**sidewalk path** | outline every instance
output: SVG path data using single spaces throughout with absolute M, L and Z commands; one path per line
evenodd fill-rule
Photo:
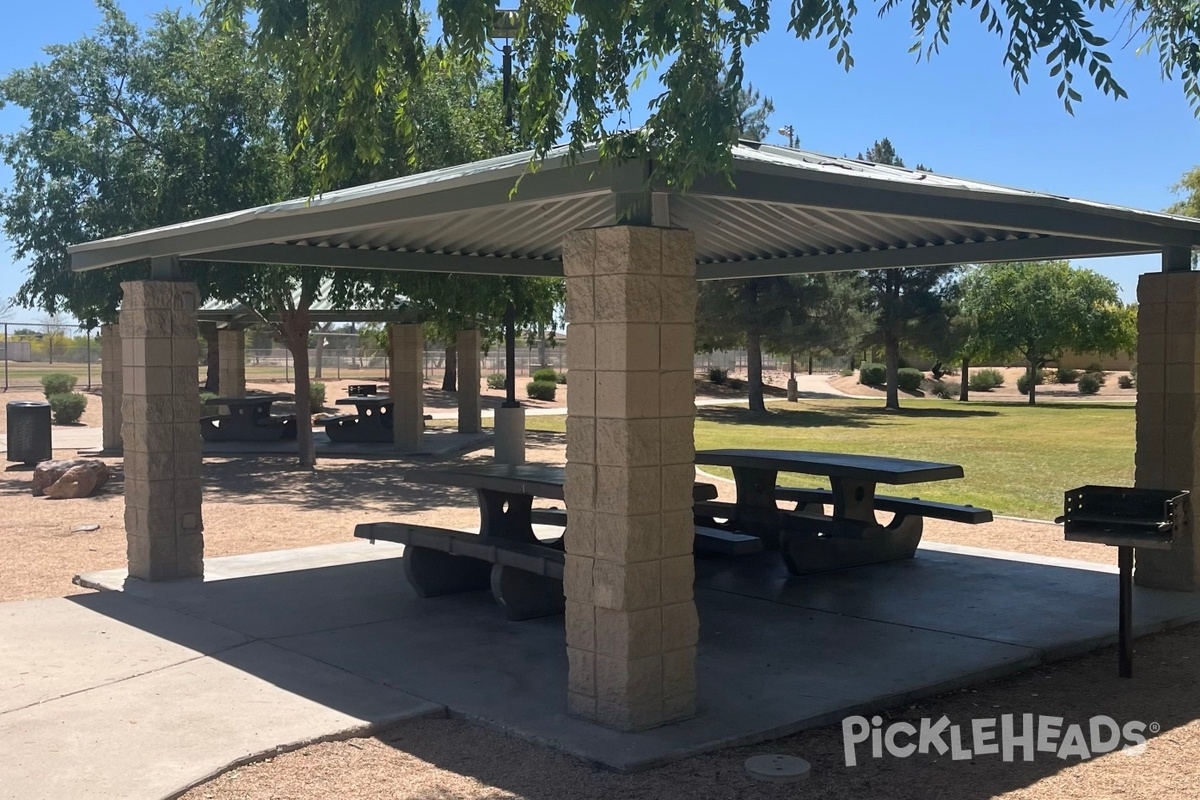
M 290 748 L 321 740 L 358 736 L 401 720 L 444 713 L 443 707 L 286 649 L 269 641 L 114 591 L 96 594 L 0 604 L 0 740 L 5 743 L 0 765 L 0 799 L 57 800 L 64 798 L 169 798 L 227 766 L 284 746 Z M 389 548 L 357 548 L 356 558 L 395 555 Z

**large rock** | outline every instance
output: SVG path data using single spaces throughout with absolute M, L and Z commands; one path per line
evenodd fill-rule
M 89 496 L 103 486 L 110 477 L 109 468 L 101 461 L 93 459 L 49 461 L 42 462 L 36 467 L 32 481 L 32 492 L 34 496 L 46 495 L 55 499 L 60 499 Z

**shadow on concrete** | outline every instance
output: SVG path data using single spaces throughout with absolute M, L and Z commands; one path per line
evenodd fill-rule
M 1107 572 L 922 549 L 917 559 L 800 578 L 788 578 L 774 553 L 740 559 L 710 559 L 698 563 L 697 601 L 702 631 L 697 666 L 700 713 L 692 720 L 636 734 L 617 733 L 567 716 L 565 643 L 561 617 L 509 623 L 485 591 L 418 600 L 402 577 L 400 561 L 393 557 L 280 572 L 313 548 L 210 560 L 210 580 L 152 584 L 125 580 L 123 596 L 85 596 L 74 600 L 133 625 L 154 625 L 153 634 L 188 646 L 194 625 L 160 624 L 140 613 L 143 603 L 237 632 L 377 684 L 447 707 L 452 713 L 619 770 L 638 770 L 719 748 L 768 740 L 836 722 L 853 713 L 873 713 L 1108 644 L 1115 638 L 1115 575 Z M 1200 596 L 1140 589 L 1134 604 L 1141 634 L 1200 619 Z M 336 691 L 314 690 L 291 669 L 272 670 L 239 660 L 236 647 L 211 656 L 273 683 L 327 705 L 339 702 Z M 322 549 L 348 562 L 363 542 Z M 1051 757 L 1038 762 L 1042 770 L 1056 771 L 1067 763 Z M 1027 711 L 1016 707 L 982 715 Z M 1108 714 L 1106 705 L 1089 711 Z

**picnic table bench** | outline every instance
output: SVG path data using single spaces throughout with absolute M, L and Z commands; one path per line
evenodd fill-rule
M 563 536 L 548 540 L 538 539 L 533 530 L 534 523 L 570 527 L 567 512 L 557 508 L 533 510 L 534 497 L 564 500 L 565 471 L 560 467 L 537 465 L 508 466 L 491 464 L 409 473 L 407 481 L 475 489 L 478 498 L 481 524 L 478 534 L 429 526 L 390 522 L 365 523 L 355 526 L 355 537 L 404 543 L 404 574 L 421 598 L 489 588 L 497 602 L 504 608 L 509 619 L 520 620 L 561 613 L 564 607 L 562 583 L 565 558 Z M 700 527 L 696 531 L 696 549 L 712 552 L 761 551 L 762 541 L 736 532 Z M 706 501 L 716 497 L 716 489 L 711 484 L 695 484 L 692 497 Z
M 286 394 L 254 394 L 243 397 L 216 397 L 207 399 L 204 405 L 228 407 L 230 413 L 200 417 L 202 438 L 209 441 L 272 441 L 297 438 L 297 423 L 295 415 L 273 415 L 270 410 L 273 403 L 279 401 L 292 401 L 294 396 Z
M 959 465 L 885 457 L 802 451 L 753 450 L 724 450 L 697 451 L 697 464 L 729 467 L 733 472 L 738 496 L 734 503 L 701 502 L 696 505 L 697 520 L 703 524 L 761 537 L 766 547 L 780 549 L 790 573 L 796 575 L 913 557 L 920 540 L 925 516 L 970 524 L 990 523 L 993 514 L 984 508 L 875 494 L 877 483 L 900 485 L 963 478 L 963 470 Z M 780 471 L 828 477 L 831 489 L 790 488 L 776 485 Z M 893 519 L 884 526 L 877 521 L 875 511 L 893 512 Z M 793 510 L 780 509 L 779 501 L 795 503 Z M 832 506 L 832 514 L 824 514 L 825 505 Z

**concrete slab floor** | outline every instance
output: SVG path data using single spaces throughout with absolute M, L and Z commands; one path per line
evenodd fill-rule
M 1115 640 L 1117 578 L 1107 568 L 1067 561 L 934 546 L 923 548 L 916 560 L 794 579 L 786 578 L 777 554 L 698 561 L 697 602 L 702 626 L 699 656 L 700 712 L 693 720 L 636 734 L 622 734 L 569 717 L 566 712 L 566 661 L 561 617 L 510 623 L 486 592 L 419 600 L 404 581 L 395 545 L 385 554 L 362 541 L 342 545 L 209 560 L 209 580 L 154 584 L 129 581 L 124 589 L 146 603 L 267 641 L 282 650 L 332 666 L 381 687 L 389 687 L 446 707 L 451 712 L 619 770 L 634 770 L 723 746 L 759 741 L 979 681 Z M 1139 630 L 1143 632 L 1200 619 L 1200 596 L 1140 589 L 1134 601 Z M 121 579 L 84 576 L 85 585 L 122 586 Z M 117 607 L 109 612 L 128 622 Z

